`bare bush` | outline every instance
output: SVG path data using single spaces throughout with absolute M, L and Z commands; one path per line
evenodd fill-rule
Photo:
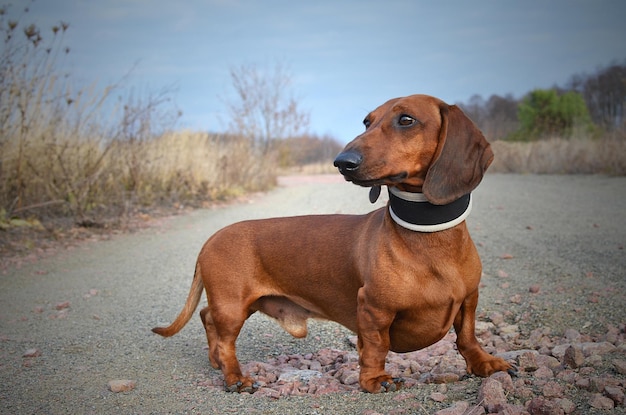
M 261 69 L 255 65 L 245 64 L 238 67 L 231 68 L 230 73 L 232 84 L 236 97 L 225 101 L 230 117 L 229 129 L 231 134 L 240 136 L 248 140 L 259 148 L 263 155 L 267 155 L 272 149 L 272 144 L 284 138 L 297 136 L 307 129 L 309 121 L 309 114 L 301 109 L 298 101 L 295 97 L 292 90 L 292 78 L 287 69 L 282 64 L 277 64 L 271 69 Z

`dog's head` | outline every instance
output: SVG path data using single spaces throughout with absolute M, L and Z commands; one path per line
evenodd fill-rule
M 481 181 L 485 171 L 493 160 L 493 153 L 488 142 L 478 128 L 459 108 L 427 95 L 413 95 L 408 97 L 392 99 L 371 112 L 364 120 L 366 130 L 347 145 L 335 159 L 334 164 L 347 180 L 362 186 L 394 186 L 404 191 L 422 192 L 432 204 L 447 204 L 472 191 Z

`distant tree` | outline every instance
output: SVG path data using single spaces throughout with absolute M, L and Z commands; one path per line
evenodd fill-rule
M 486 103 L 486 110 L 487 116 L 484 123 L 483 132 L 489 139 L 502 139 L 519 129 L 519 123 L 517 115 L 519 100 L 515 99 L 510 93 L 504 96 L 492 95 Z
M 626 120 L 626 64 L 621 64 L 614 63 L 607 67 L 600 70 L 595 74 L 587 77 L 573 77 L 571 82 L 584 97 L 593 121 L 607 130 L 624 129 Z
M 524 140 L 534 140 L 556 136 L 570 138 L 576 127 L 590 130 L 593 126 L 584 99 L 579 93 L 572 91 L 561 94 L 555 89 L 546 90 L 538 89 L 532 91 L 523 99 L 518 108 L 518 116 L 520 123 L 520 130 L 509 138 Z
M 468 103 L 458 103 L 468 117 L 472 119 L 490 141 L 504 138 L 513 132 L 519 129 L 519 123 L 517 117 L 517 109 L 519 101 L 509 94 L 504 96 L 492 95 L 485 101 L 481 95 L 473 95 L 470 99 Z
M 242 136 L 257 144 L 264 154 L 268 153 L 274 140 L 296 136 L 307 129 L 309 121 L 309 113 L 302 110 L 292 90 L 292 77 L 282 64 L 277 64 L 271 69 L 260 69 L 254 64 L 245 64 L 230 69 L 230 76 L 236 97 L 225 102 L 227 106 L 230 118 L 229 127 L 232 133 Z
M 472 95 L 467 103 L 456 103 L 470 119 L 482 130 L 487 117 L 486 108 L 486 104 L 484 98 L 478 94 Z

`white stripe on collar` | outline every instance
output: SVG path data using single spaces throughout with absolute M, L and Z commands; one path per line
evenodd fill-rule
M 452 228 L 465 220 L 470 214 L 472 206 L 472 199 L 470 194 L 468 206 L 462 214 L 456 218 L 444 223 L 429 225 L 422 225 L 410 223 L 403 220 L 395 214 L 390 203 L 388 208 L 391 217 L 397 224 L 409 230 L 419 232 L 426 232 L 428 233 L 441 231 Z M 430 203 L 422 193 L 412 193 L 399 190 L 394 187 L 389 187 L 388 190 L 399 198 L 410 202 L 423 203 Z

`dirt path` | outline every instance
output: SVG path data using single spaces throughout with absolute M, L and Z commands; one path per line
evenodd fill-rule
M 479 404 L 480 379 L 457 380 L 443 385 L 421 381 L 402 391 L 384 395 L 370 395 L 351 390 L 318 396 L 269 397 L 227 394 L 212 384 L 219 382 L 219 373 L 210 368 L 206 357 L 205 338 L 199 319 L 194 318 L 182 332 L 167 341 L 151 333 L 149 328 L 173 320 L 186 298 L 197 254 L 204 240 L 219 228 L 243 219 L 301 214 L 362 213 L 371 210 L 366 190 L 326 176 L 297 185 L 291 178 L 282 181 L 284 186 L 266 195 L 256 196 L 247 203 L 211 210 L 203 210 L 161 221 L 159 225 L 132 235 L 115 236 L 109 241 L 90 243 L 0 275 L 0 414 L 204 413 L 297 414 L 429 414 L 465 401 L 472 407 Z M 578 342 L 605 342 L 613 331 L 613 350 L 597 354 L 594 361 L 574 371 L 580 378 L 609 377 L 623 393 L 626 375 L 617 373 L 613 361 L 626 359 L 626 348 L 623 343 L 626 308 L 626 178 L 582 176 L 488 175 L 475 194 L 474 209 L 467 223 L 483 259 L 484 275 L 478 316 L 495 351 L 526 348 L 552 348 L 571 328 L 583 337 Z M 312 322 L 309 336 L 303 340 L 293 339 L 268 319 L 254 315 L 246 324 L 237 345 L 241 362 L 268 362 L 282 356 L 314 354 L 325 349 L 355 353 L 345 340 L 352 334 L 334 323 Z M 593 408 L 593 396 L 608 394 L 558 376 L 554 367 L 554 382 L 563 389 L 560 397 L 572 401 L 579 413 L 608 413 Z M 520 407 L 535 396 L 547 396 L 530 370 L 521 376 L 528 381 L 529 397 L 510 392 L 510 403 Z M 109 391 L 108 381 L 125 378 L 136 382 L 132 391 L 115 393 Z M 504 327 L 514 327 L 512 337 L 504 334 Z M 620 405 L 612 413 L 626 413 Z

